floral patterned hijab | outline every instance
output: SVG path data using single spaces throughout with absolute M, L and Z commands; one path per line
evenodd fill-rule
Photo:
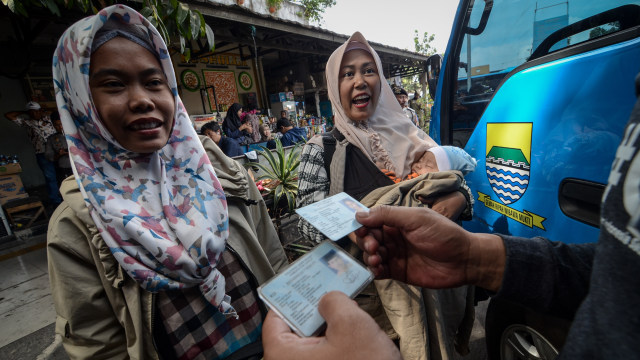
M 101 235 L 122 268 L 147 291 L 175 290 L 198 285 L 207 300 L 225 314 L 234 314 L 229 297 L 224 293 L 225 279 L 216 268 L 228 236 L 228 216 L 226 200 L 221 186 L 177 93 L 177 83 L 167 47 L 156 29 L 141 15 L 125 5 L 114 5 L 101 10 L 98 14 L 79 21 L 66 30 L 60 39 L 53 60 L 53 71 L 57 105 L 66 135 L 74 173 L 91 215 Z M 174 124 L 167 145 L 150 154 L 134 153 L 122 147 L 102 123 L 93 101 L 89 85 L 89 74 L 92 42 L 96 34 L 106 24 L 129 24 L 138 27 L 148 39 L 149 47 L 153 46 L 175 98 Z
M 427 149 L 437 145 L 426 133 L 417 127 L 407 118 L 395 97 L 383 74 L 383 69 L 379 56 L 360 32 L 355 32 L 346 42 L 335 50 L 327 62 L 326 69 L 328 96 L 333 105 L 336 126 L 349 142 L 359 148 L 379 168 L 393 171 L 402 178 L 411 172 L 411 164 L 422 156 Z M 338 81 L 341 62 L 345 52 L 351 49 L 361 49 L 369 52 L 374 58 L 380 78 L 381 89 L 376 109 L 370 118 L 363 124 L 359 126 L 349 119 L 341 106 Z

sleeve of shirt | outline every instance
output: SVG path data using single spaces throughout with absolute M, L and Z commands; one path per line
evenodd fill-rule
M 330 183 L 324 165 L 324 151 L 321 146 L 314 144 L 308 144 L 304 146 L 301 155 L 298 176 L 298 187 L 297 208 L 302 207 L 324 199 L 329 194 Z M 319 243 L 325 239 L 324 235 L 302 218 L 298 221 L 298 228 L 303 237 Z
M 14 121 L 14 123 L 20 126 L 24 126 L 25 125 L 25 121 L 29 119 L 29 116 L 26 114 L 19 114 Z
M 559 242 L 553 242 L 541 237 L 527 238 L 500 235 L 504 242 L 507 256 L 505 270 L 502 285 L 495 297 L 519 303 L 535 310 L 570 319 L 574 316 L 577 309 L 587 295 L 595 251 L 596 243 L 578 244 L 567 244 Z
M 475 202 L 474 199 L 473 194 L 468 186 L 466 182 L 463 178 L 459 191 L 464 195 L 467 201 L 467 205 L 459 217 L 459 220 L 470 221 L 473 215 L 473 207 Z

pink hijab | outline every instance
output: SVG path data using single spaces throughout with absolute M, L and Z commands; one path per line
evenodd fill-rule
M 335 125 L 350 143 L 359 148 L 378 168 L 394 171 L 398 176 L 403 177 L 411 172 L 411 164 L 422 156 L 427 149 L 437 145 L 429 136 L 411 122 L 403 112 L 383 74 L 383 68 L 379 57 L 375 51 L 360 32 L 355 32 L 347 41 L 333 52 L 326 65 L 326 72 L 328 95 L 333 107 L 335 118 Z M 362 49 L 371 53 L 375 61 L 380 77 L 381 91 L 377 106 L 373 114 L 365 123 L 358 126 L 348 118 L 341 106 L 338 81 L 341 62 L 345 52 L 354 48 Z

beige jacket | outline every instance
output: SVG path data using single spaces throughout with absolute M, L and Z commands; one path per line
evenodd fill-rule
M 143 289 L 123 271 L 104 242 L 91 218 L 75 179 L 71 177 L 64 181 L 60 189 L 64 200 L 52 216 L 49 225 L 47 250 L 51 288 L 57 315 L 56 324 L 56 333 L 62 336 L 64 347 L 71 359 L 157 359 L 158 355 L 153 344 L 152 329 L 154 321 L 154 296 Z M 236 251 L 260 284 L 264 282 L 287 264 L 287 260 L 260 193 L 244 168 L 237 162 L 225 156 L 210 138 L 200 137 L 228 199 L 230 235 L 227 244 Z
M 468 345 L 474 319 L 473 294 L 473 287 L 464 286 L 459 288 L 435 290 L 417 287 L 393 280 L 376 280 L 374 282 L 383 308 L 391 325 L 399 337 L 401 353 L 405 359 L 434 360 L 443 360 L 452 359 L 454 348 L 462 355 L 468 354 Z M 416 178 L 373 190 L 360 202 L 368 207 L 383 205 L 415 207 L 426 207 L 417 197 L 436 197 L 459 189 L 463 181 L 462 174 L 458 171 L 444 171 L 424 174 Z

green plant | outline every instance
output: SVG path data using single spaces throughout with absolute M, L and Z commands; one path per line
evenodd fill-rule
M 191 56 L 188 44 L 191 40 L 206 39 L 210 51 L 214 50 L 214 34 L 211 28 L 207 25 L 201 12 L 197 10 L 191 10 L 188 5 L 177 0 L 143 0 L 141 13 L 157 28 L 167 44 L 171 44 L 171 38 L 177 34 L 180 51 L 188 60 Z M 85 14 L 91 12 L 95 14 L 102 8 L 117 3 L 126 3 L 120 0 L 1 0 L 13 13 L 25 18 L 29 18 L 29 12 L 38 9 L 46 8 L 51 14 L 61 17 L 67 12 L 79 11 Z
M 292 2 L 300 4 L 304 7 L 303 16 L 311 21 L 314 21 L 319 23 L 322 19 L 322 15 L 326 9 L 336 4 L 336 0 L 292 0 Z
M 258 180 L 268 180 L 268 184 L 264 185 L 269 193 L 273 197 L 274 215 L 279 218 L 281 211 L 278 207 L 282 197 L 286 198 L 288 207 L 287 212 L 292 212 L 295 208 L 295 202 L 298 190 L 298 168 L 300 161 L 300 149 L 299 145 L 295 145 L 287 155 L 279 139 L 275 140 L 276 145 L 275 152 L 261 146 L 261 150 L 258 152 L 267 162 L 267 164 L 250 162 L 245 165 L 252 167 L 254 166 L 263 171 L 263 174 L 255 178 Z
M 266 3 L 267 7 L 273 7 L 276 9 L 280 9 L 284 0 L 266 0 Z

